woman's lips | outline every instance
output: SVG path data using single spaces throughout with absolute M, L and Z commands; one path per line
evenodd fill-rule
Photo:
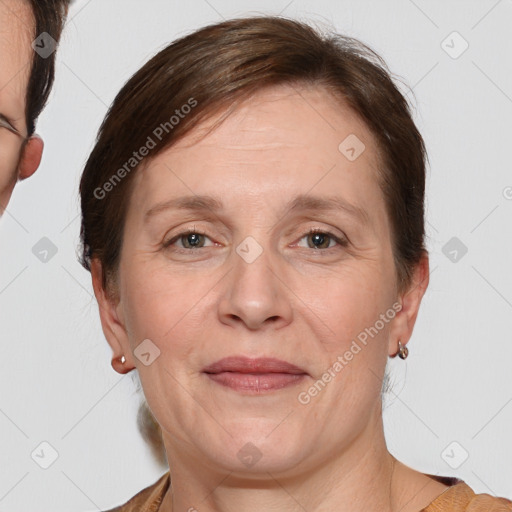
M 209 378 L 217 383 L 235 390 L 256 393 L 281 389 L 285 387 L 297 384 L 305 378 L 308 374 L 302 369 L 288 362 L 272 358 L 250 358 L 243 356 L 234 356 L 219 360 L 203 369 L 203 371 Z
M 258 393 L 265 391 L 277 390 L 297 383 L 302 380 L 307 375 L 303 374 L 271 373 L 259 373 L 255 374 L 249 373 L 227 372 L 212 374 L 206 374 L 209 378 L 218 383 L 238 391 L 250 391 Z

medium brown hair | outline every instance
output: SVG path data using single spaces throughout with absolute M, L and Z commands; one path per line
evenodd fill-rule
M 47 101 L 54 81 L 56 52 L 54 51 L 49 57 L 44 58 L 34 51 L 26 98 L 26 123 L 28 136 L 31 136 L 35 130 L 35 124 Z M 41 34 L 46 32 L 57 42 L 59 42 L 67 13 L 71 0 L 30 0 L 35 24 L 34 40 Z
M 411 282 L 412 272 L 424 253 L 424 199 L 426 154 L 423 140 L 413 121 L 408 102 L 398 89 L 384 61 L 370 48 L 356 39 L 329 31 L 324 34 L 301 22 L 276 16 L 259 16 L 230 20 L 205 27 L 172 43 L 147 62 L 124 86 L 118 94 L 100 128 L 95 146 L 85 166 L 80 185 L 82 219 L 81 230 L 81 264 L 90 271 L 91 258 L 98 258 L 103 268 L 103 285 L 106 291 L 115 278 L 122 246 L 124 222 L 131 191 L 130 184 L 138 167 L 127 173 L 126 164 L 136 150 L 144 146 L 152 133 L 193 97 L 197 106 L 166 132 L 148 157 L 153 158 L 183 137 L 202 121 L 217 112 L 229 112 L 245 99 L 266 87 L 283 84 L 316 86 L 324 89 L 353 110 L 366 123 L 377 143 L 380 164 L 379 179 L 391 225 L 392 244 L 398 280 L 398 289 L 403 292 Z M 106 183 L 110 183 L 108 195 L 97 193 Z M 146 423 L 160 429 L 154 418 L 148 416 Z M 123 168 L 122 179 L 112 181 L 113 177 Z

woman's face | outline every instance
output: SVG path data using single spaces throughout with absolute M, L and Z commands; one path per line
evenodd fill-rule
M 16 0 L 0 1 L 0 116 L 3 121 L 0 126 L 0 216 L 7 206 L 18 176 L 17 172 L 22 146 L 22 138 L 2 126 L 8 123 L 22 133 L 26 133 L 25 110 L 25 99 L 32 60 L 31 33 L 28 29 L 33 23 L 30 4 L 26 2 L 20 2 Z
M 126 355 L 126 365 L 136 366 L 149 404 L 163 432 L 168 457 L 183 457 L 232 471 L 279 472 L 311 467 L 374 435 L 380 424 L 380 389 L 388 355 L 396 353 L 398 339 L 407 342 L 426 283 L 407 296 L 397 294 L 390 226 L 377 176 L 376 143 L 362 121 L 321 89 L 285 87 L 270 88 L 252 97 L 203 140 L 196 141 L 198 130 L 149 162 L 136 176 L 127 214 L 118 281 L 119 301 L 101 308 L 103 327 L 116 356 Z M 227 357 L 274 358 L 300 368 L 298 374 L 280 366 L 223 365 L 211 366 Z

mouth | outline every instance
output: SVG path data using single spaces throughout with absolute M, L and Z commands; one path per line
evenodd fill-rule
M 298 384 L 309 375 L 305 370 L 285 361 L 272 358 L 251 358 L 239 356 L 222 359 L 204 368 L 203 373 L 210 379 L 216 383 L 240 392 L 251 394 L 259 394 L 281 389 Z

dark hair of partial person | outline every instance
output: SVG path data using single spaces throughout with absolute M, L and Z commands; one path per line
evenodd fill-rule
M 424 201 L 426 154 L 424 142 L 412 118 L 411 107 L 398 88 L 383 59 L 369 47 L 357 39 L 328 30 L 322 31 L 302 22 L 278 16 L 258 16 L 229 20 L 204 27 L 171 43 L 152 58 L 127 81 L 114 100 L 100 128 L 95 145 L 86 163 L 80 183 L 81 215 L 81 264 L 90 271 L 91 258 L 96 258 L 103 264 L 102 285 L 107 292 L 115 294 L 116 275 L 122 246 L 125 216 L 132 191 L 131 184 L 140 164 L 115 184 L 104 198 L 95 194 L 146 142 L 155 127 L 169 120 L 176 110 L 193 98 L 198 104 L 163 136 L 143 164 L 182 138 L 201 122 L 218 113 L 222 114 L 215 127 L 239 104 L 264 88 L 277 85 L 312 86 L 324 90 L 344 106 L 348 105 L 364 122 L 376 140 L 379 160 L 378 178 L 389 216 L 398 290 L 405 291 L 410 284 L 414 268 L 426 251 L 424 243 Z M 159 428 L 154 419 L 148 417 L 145 424 Z
M 27 91 L 26 104 L 26 124 L 29 137 L 34 133 L 36 122 L 46 103 L 54 82 L 55 70 L 55 51 L 49 57 L 44 58 L 34 51 L 32 64 Z M 62 32 L 69 6 L 72 0 L 30 0 L 35 23 L 34 35 L 33 40 L 46 31 L 58 44 Z

